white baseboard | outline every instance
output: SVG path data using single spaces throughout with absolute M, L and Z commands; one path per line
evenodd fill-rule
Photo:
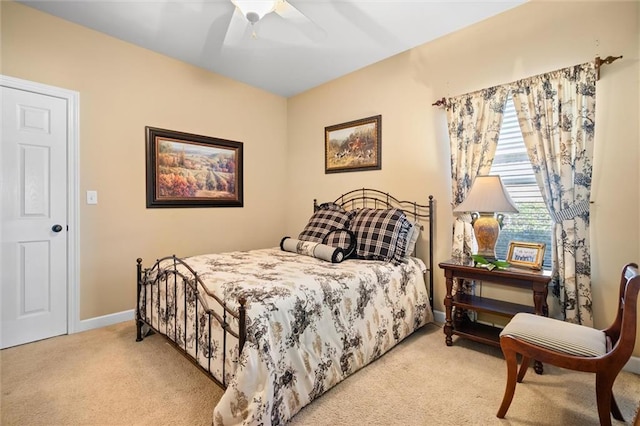
M 133 309 L 129 310 L 97 317 L 79 321 L 76 326 L 73 332 L 78 332 L 87 331 L 93 329 L 107 326 L 115 324 L 122 322 L 133 320 L 135 313 Z
M 622 370 L 640 375 L 640 357 L 632 356 L 626 364 Z M 434 310 L 434 321 L 441 324 L 444 324 L 446 320 L 446 317 L 444 312 Z
M 636 357 L 632 356 L 628 362 L 626 364 L 622 370 L 626 371 L 640 375 L 640 357 Z

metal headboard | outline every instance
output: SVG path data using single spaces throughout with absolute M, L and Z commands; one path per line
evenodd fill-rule
M 403 210 L 407 216 L 417 222 L 423 222 L 428 221 L 428 243 L 427 270 L 429 285 L 429 302 L 433 309 L 433 294 L 434 272 L 433 267 L 434 245 L 434 196 L 428 195 L 428 204 L 421 204 L 414 201 L 408 201 L 400 200 L 388 193 L 375 189 L 363 188 L 350 191 L 339 196 L 334 202 L 342 207 L 346 210 L 353 210 L 361 208 L 371 208 L 380 209 L 397 208 Z M 319 208 L 316 198 L 314 200 L 314 211 Z M 424 230 L 424 225 L 421 224 L 421 229 Z

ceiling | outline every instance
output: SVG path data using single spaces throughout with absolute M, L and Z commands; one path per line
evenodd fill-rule
M 267 14 L 253 26 L 256 37 L 252 37 L 251 25 L 229 0 L 42 0 L 38 1 L 18 0 L 24 4 L 117 38 L 285 97 L 289 97 L 502 12 L 525 2 L 527 0 L 464 0 L 291 0 L 287 2 L 312 21 L 311 25 L 302 26 L 275 13 Z M 241 25 L 239 36 L 230 41 L 227 32 L 230 27 L 237 29 Z

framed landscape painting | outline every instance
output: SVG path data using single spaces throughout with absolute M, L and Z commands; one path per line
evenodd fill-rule
M 381 169 L 381 115 L 371 117 L 331 126 L 325 127 L 325 173 L 332 173 Z
M 170 207 L 243 207 L 243 143 L 146 126 L 146 174 L 147 208 Z

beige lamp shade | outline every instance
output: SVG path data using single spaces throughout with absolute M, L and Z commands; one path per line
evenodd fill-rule
M 518 213 L 518 210 L 508 193 L 499 175 L 484 175 L 476 177 L 468 194 L 464 201 L 452 210 L 455 212 L 467 212 L 490 213 L 498 212 L 505 213 Z
M 502 224 L 502 215 L 497 219 L 493 213 L 519 213 L 502 182 L 499 176 L 495 175 L 485 175 L 476 177 L 468 194 L 464 201 L 453 210 L 455 212 L 464 212 L 479 213 L 479 216 L 473 218 L 473 223 L 474 233 L 478 246 L 478 250 L 477 254 L 490 261 L 496 260 L 495 247 Z

